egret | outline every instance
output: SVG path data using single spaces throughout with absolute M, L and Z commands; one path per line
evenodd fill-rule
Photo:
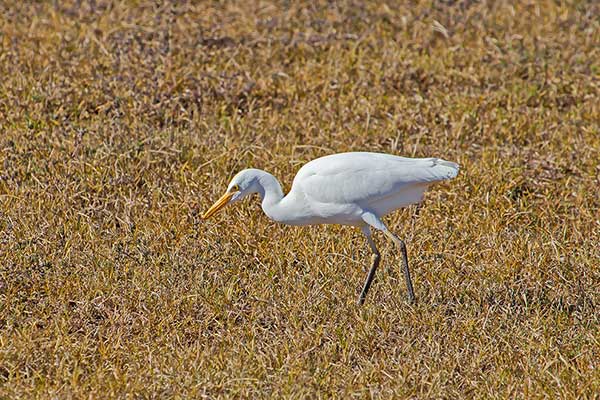
M 380 254 L 372 237 L 371 228 L 382 232 L 401 249 L 404 275 L 406 282 L 409 302 L 414 303 L 415 297 L 409 269 L 407 252 L 405 243 L 388 229 L 381 218 L 393 211 L 421 201 L 425 192 L 432 183 L 457 177 L 459 164 L 436 158 L 409 158 L 380 153 L 350 152 L 325 156 L 311 161 L 303 166 L 294 178 L 290 192 L 285 196 L 277 179 L 269 173 L 258 169 L 245 169 L 236 174 L 230 182 L 224 195 L 215 202 L 203 215 L 204 220 L 209 218 L 225 206 L 236 202 L 251 194 L 258 193 L 262 200 L 262 209 L 269 218 L 277 222 L 290 225 L 338 224 L 359 227 L 365 236 L 372 253 L 371 265 L 357 304 L 363 304 L 379 264 Z

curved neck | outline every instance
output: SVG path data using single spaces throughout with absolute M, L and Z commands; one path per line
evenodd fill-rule
M 261 205 L 264 212 L 268 217 L 276 221 L 281 221 L 282 217 L 278 206 L 279 206 L 284 196 L 281 186 L 277 179 L 272 175 L 264 171 L 261 171 L 257 181 L 257 191 L 263 200 Z

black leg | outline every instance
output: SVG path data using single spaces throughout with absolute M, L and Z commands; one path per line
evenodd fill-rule
M 383 232 L 395 243 L 399 246 L 402 254 L 403 262 L 403 267 L 404 275 L 407 287 L 408 295 L 408 299 L 409 303 L 414 304 L 416 301 L 416 299 L 410 274 L 406 246 L 403 240 L 402 240 L 397 237 L 392 233 L 387 230 Z
M 417 301 L 415 296 L 412 282 L 409 269 L 407 251 L 404 241 L 399 239 L 402 256 L 403 260 L 404 274 L 407 287 L 409 303 L 413 304 Z
M 361 306 L 364 302 L 373 280 L 380 261 L 380 256 L 377 252 L 372 255 L 372 265 L 370 269 L 365 282 L 357 303 Z

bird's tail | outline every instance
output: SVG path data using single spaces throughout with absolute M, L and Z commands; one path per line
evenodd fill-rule
M 433 162 L 436 169 L 440 174 L 442 179 L 450 179 L 455 178 L 458 174 L 460 168 L 459 164 L 441 159 L 434 159 Z

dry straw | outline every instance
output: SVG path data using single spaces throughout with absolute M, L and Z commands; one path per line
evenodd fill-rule
M 595 398 L 600 392 L 599 363 L 600 246 L 599 21 L 598 2 L 431 1 L 427 2 L 190 2 L 100 1 L 2 2 L 0 15 L 0 398 L 368 398 Z M 274 225 L 261 214 L 258 202 L 244 203 L 207 224 L 199 218 L 237 170 L 253 165 L 281 178 L 286 190 L 300 165 L 323 154 L 362 149 L 411 156 L 439 156 L 462 164 L 460 177 L 428 194 L 418 216 L 411 208 L 386 219 L 386 224 L 406 238 L 419 304 L 407 305 L 398 255 L 389 244 L 381 249 L 387 261 L 363 308 L 355 306 L 368 255 L 359 231 L 339 227 L 293 228 Z

